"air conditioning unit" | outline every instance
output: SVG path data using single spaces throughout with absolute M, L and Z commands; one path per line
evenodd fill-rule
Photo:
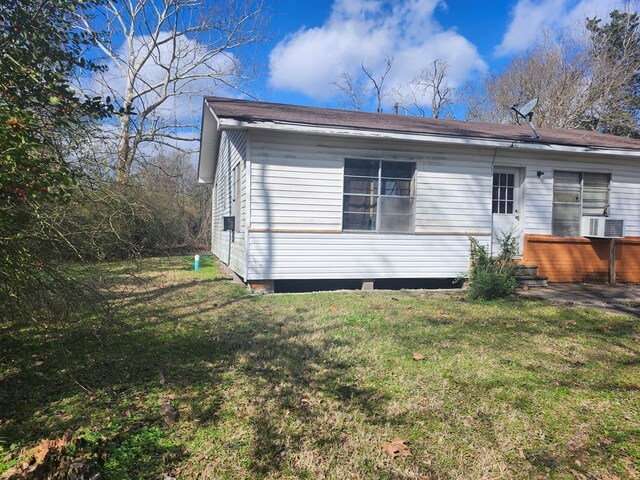
M 613 238 L 624 237 L 625 227 L 625 220 L 606 217 L 594 216 L 583 216 L 581 224 L 581 235 L 585 237 Z

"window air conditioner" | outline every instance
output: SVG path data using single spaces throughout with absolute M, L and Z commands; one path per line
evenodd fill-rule
M 581 235 L 585 237 L 599 237 L 601 238 L 624 237 L 625 225 L 625 220 L 606 217 L 594 216 L 583 216 L 581 224 Z

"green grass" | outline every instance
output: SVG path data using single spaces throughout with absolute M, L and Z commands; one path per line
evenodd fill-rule
M 640 368 L 638 319 L 587 309 L 562 307 L 534 301 L 515 300 L 469 303 L 457 294 L 432 294 L 420 291 L 384 292 L 342 292 L 294 295 L 255 296 L 222 277 L 209 257 L 200 272 L 192 272 L 192 258 L 169 258 L 97 266 L 112 306 L 109 316 L 94 314 L 47 325 L 2 323 L 0 340 L 0 471 L 9 467 L 21 447 L 35 444 L 43 438 L 57 438 L 71 428 L 82 441 L 75 447 L 99 463 L 107 479 L 156 478 L 163 473 L 182 478 L 238 479 L 353 478 L 409 479 L 468 478 L 637 478 L 640 462 Z M 380 445 L 394 438 L 405 438 L 413 456 L 391 460 Z M 171 398 L 181 417 L 174 426 L 166 426 L 159 412 L 161 398 Z M 412 352 L 424 354 L 424 361 L 413 361 Z

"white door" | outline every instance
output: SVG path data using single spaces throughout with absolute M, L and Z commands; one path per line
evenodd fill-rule
M 493 175 L 492 202 L 493 228 L 492 233 L 492 253 L 495 255 L 500 252 L 499 240 L 504 234 L 511 233 L 519 237 L 522 237 L 521 232 L 520 215 L 520 174 L 519 169 L 495 167 Z M 518 241 L 522 243 L 522 238 Z

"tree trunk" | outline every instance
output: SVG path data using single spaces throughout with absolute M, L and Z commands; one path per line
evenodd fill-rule
M 124 183 L 128 180 L 130 172 L 132 155 L 131 154 L 131 149 L 129 137 L 129 132 L 131 121 L 130 116 L 125 115 L 121 117 L 121 122 L 117 155 L 117 159 L 115 171 L 115 175 L 117 183 Z

